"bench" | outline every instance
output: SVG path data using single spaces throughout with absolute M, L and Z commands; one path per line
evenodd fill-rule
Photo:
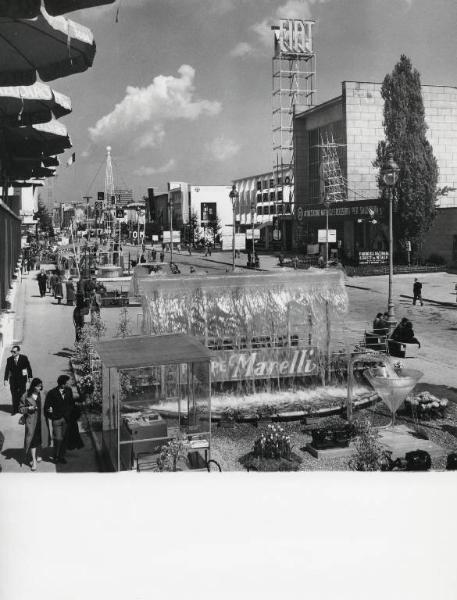
M 387 335 L 384 333 L 379 333 L 375 331 L 370 332 L 364 331 L 364 344 L 365 348 L 375 350 L 375 351 L 387 353 L 388 352 L 387 339 Z

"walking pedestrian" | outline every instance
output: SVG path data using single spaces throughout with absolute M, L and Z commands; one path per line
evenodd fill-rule
M 192 255 L 192 251 L 191 244 L 189 243 L 187 244 L 188 254 L 191 256 Z
M 100 318 L 101 304 L 101 299 L 100 295 L 93 289 L 90 296 L 90 305 L 89 303 L 91 323 L 95 323 L 96 320 Z
M 60 305 L 63 298 L 63 286 L 61 276 L 57 276 L 57 279 L 54 286 L 54 296 L 57 300 L 59 305 Z
M 31 470 L 36 471 L 38 462 L 41 462 L 42 457 L 37 455 L 37 450 L 49 446 L 49 431 L 46 420 L 42 412 L 41 392 L 43 388 L 42 380 L 38 378 L 33 378 L 28 390 L 22 396 L 19 403 L 19 412 L 23 415 L 23 419 L 25 427 L 24 444 L 24 462 L 27 463 L 30 452 L 31 458 Z
M 154 248 L 152 251 L 152 261 L 154 262 L 156 261 L 157 253 L 157 252 Z
M 58 280 L 58 276 L 54 273 L 52 273 L 50 277 L 50 291 L 55 298 L 55 287 Z
M 41 270 L 37 276 L 37 279 L 39 288 L 39 292 L 41 297 L 45 297 L 46 291 L 46 287 L 48 278 L 43 268 Z
M 163 263 L 164 261 L 164 259 L 165 255 L 163 249 L 160 253 L 160 262 Z
M 66 302 L 68 306 L 73 306 L 73 304 L 75 300 L 75 289 L 72 277 L 68 277 L 70 278 L 66 281 L 66 298 L 67 302 Z
M 75 329 L 75 343 L 79 342 L 81 338 L 83 328 L 85 323 L 84 316 L 88 309 L 83 306 L 77 304 L 73 312 L 73 322 Z
M 60 375 L 57 380 L 57 386 L 49 391 L 46 397 L 44 408 L 44 413 L 52 424 L 52 434 L 54 442 L 54 459 L 56 463 L 66 464 L 65 454 L 66 448 L 66 437 L 68 426 L 74 406 L 74 400 L 72 391 L 68 384 L 69 379 L 69 375 Z
M 423 305 L 422 292 L 422 283 L 417 280 L 419 279 L 415 278 L 413 286 L 413 305 L 416 305 L 416 301 L 419 300 L 421 305 L 422 307 Z
M 26 355 L 20 354 L 20 345 L 14 345 L 11 349 L 11 356 L 7 359 L 4 377 L 4 383 L 5 387 L 9 383 L 12 400 L 12 414 L 13 416 L 18 412 L 20 399 L 26 389 L 27 380 L 32 378 L 32 369 L 28 358 Z

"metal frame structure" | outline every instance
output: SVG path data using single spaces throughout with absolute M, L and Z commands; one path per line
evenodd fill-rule
M 290 213 L 294 214 L 294 168 L 295 152 L 293 122 L 297 107 L 304 110 L 313 106 L 315 92 L 316 62 L 316 55 L 312 49 L 311 30 L 314 21 L 310 20 L 303 21 L 299 20 L 289 21 L 289 34 L 286 30 L 284 24 L 286 20 L 281 20 L 281 27 L 276 26 L 272 27 L 275 37 L 275 53 L 272 60 L 272 125 L 273 147 L 273 170 L 275 181 L 275 197 L 278 198 L 278 189 L 282 190 L 282 203 L 290 203 L 291 207 Z M 298 23 L 302 31 L 306 31 L 308 36 L 308 43 L 301 45 L 297 44 L 292 38 L 294 29 L 290 24 Z M 290 196 L 287 202 L 284 196 L 284 183 L 290 183 L 291 187 Z M 289 182 L 284 181 L 285 177 L 289 177 Z M 285 175 L 285 170 L 289 175 Z

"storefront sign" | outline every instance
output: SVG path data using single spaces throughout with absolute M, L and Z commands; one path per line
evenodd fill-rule
M 337 206 L 329 208 L 328 212 L 329 216 L 367 216 L 371 218 L 372 216 L 381 214 L 381 207 L 374 205 L 359 206 Z M 303 209 L 303 217 L 308 218 L 317 218 L 326 216 L 326 211 L 325 206 L 321 208 L 317 208 Z
M 318 366 L 317 361 L 318 355 L 316 347 L 297 348 L 261 348 L 257 350 L 235 351 L 222 350 L 214 352 L 217 356 L 211 363 L 211 373 L 212 381 L 239 381 L 251 379 L 257 379 L 280 378 L 296 376 L 310 376 L 316 374 Z
M 253 233 L 252 229 L 247 229 L 246 232 L 246 239 L 248 240 L 252 240 L 253 234 Z M 254 229 L 254 240 L 260 240 L 260 229 Z
M 235 250 L 244 250 L 246 247 L 246 237 L 244 233 L 235 233 Z M 221 235 L 222 245 L 222 250 L 233 250 L 233 233 L 228 235 Z
M 312 43 L 312 27 L 315 22 L 295 19 L 280 19 L 278 43 L 279 49 L 281 53 L 294 54 L 310 54 L 313 52 Z
M 386 264 L 389 260 L 389 251 L 360 251 L 358 254 L 358 261 L 360 265 L 367 264 Z

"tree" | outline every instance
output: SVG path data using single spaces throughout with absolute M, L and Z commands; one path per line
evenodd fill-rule
M 437 188 L 438 178 L 438 167 L 431 145 L 426 138 L 427 127 L 424 116 L 424 109 L 419 72 L 413 68 L 410 58 L 402 55 L 391 74 L 387 74 L 382 85 L 381 94 L 384 101 L 384 128 L 386 139 L 379 142 L 377 150 L 377 157 L 373 165 L 379 168 L 378 185 L 384 198 L 388 197 L 388 192 L 382 178 L 382 172 L 389 158 L 393 158 L 400 168 L 398 180 L 394 190 L 394 215 L 393 219 L 394 239 L 397 245 L 404 248 L 406 240 L 410 240 L 414 251 L 420 246 L 424 234 L 430 228 L 436 213 L 436 203 L 439 192 Z
M 185 242 L 193 244 L 198 240 L 199 240 L 201 235 L 200 230 L 198 223 L 198 214 L 193 210 L 188 223 L 183 226 L 183 230 L 184 238 Z
M 218 240 L 220 233 L 222 229 L 222 224 L 220 218 L 216 217 L 214 219 L 210 220 L 207 224 L 207 229 L 209 233 L 212 237 L 213 246 L 215 246 Z
M 34 215 L 34 219 L 39 221 L 39 226 L 41 231 L 49 233 L 52 228 L 52 219 L 43 201 L 42 201 L 40 197 L 38 199 L 38 206 L 37 211 Z

